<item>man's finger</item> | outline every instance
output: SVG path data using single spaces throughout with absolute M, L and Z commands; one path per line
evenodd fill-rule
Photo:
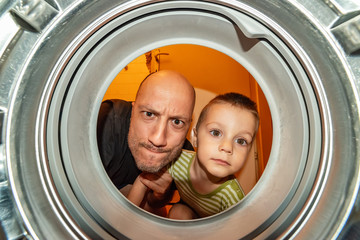
M 164 193 L 170 187 L 172 182 L 172 178 L 170 174 L 166 172 L 167 173 L 165 173 L 159 177 L 160 176 L 149 174 L 150 173 L 142 174 L 140 175 L 140 179 L 142 182 L 142 183 L 155 192 Z
M 150 180 L 146 178 L 141 177 L 140 179 L 142 183 L 154 192 L 158 192 L 161 193 L 165 192 L 165 191 L 167 188 L 157 182 L 155 182 L 152 180 Z

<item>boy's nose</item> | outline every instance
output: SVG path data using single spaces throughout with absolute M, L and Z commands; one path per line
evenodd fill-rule
M 232 150 L 233 145 L 232 147 L 232 141 L 230 140 L 224 139 L 219 146 L 219 151 L 231 154 L 233 149 Z

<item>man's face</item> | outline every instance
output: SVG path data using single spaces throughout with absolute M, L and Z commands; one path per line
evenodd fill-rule
M 180 89 L 176 89 L 176 86 L 169 88 L 161 86 L 154 86 L 149 87 L 149 85 L 143 86 L 141 91 L 133 105 L 132 113 L 128 138 L 128 144 L 138 168 L 143 171 L 155 173 L 165 166 L 180 154 L 191 121 L 193 106 L 192 100 L 184 93 Z

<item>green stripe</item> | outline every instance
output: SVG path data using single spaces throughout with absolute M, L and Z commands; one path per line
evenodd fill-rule
M 231 180 L 225 184 L 223 184 L 211 193 L 206 195 L 200 194 L 194 189 L 189 181 L 189 170 L 191 161 L 194 157 L 194 153 L 188 152 L 183 151 L 179 159 L 175 161 L 172 165 L 172 175 L 174 179 L 180 194 L 181 199 L 188 204 L 197 212 L 199 216 L 203 217 L 212 215 L 217 213 L 233 205 L 241 200 L 245 196 L 239 184 L 235 179 Z

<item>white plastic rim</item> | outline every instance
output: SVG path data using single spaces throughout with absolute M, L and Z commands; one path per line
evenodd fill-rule
M 182 239 L 190 236 L 197 239 L 235 239 L 296 238 L 303 239 L 344 238 L 353 233 L 355 224 L 347 218 L 355 215 L 359 180 L 359 147 L 357 142 L 359 119 L 358 73 L 354 70 L 360 61 L 355 52 L 349 55 L 349 48 L 340 44 L 342 39 L 332 34 L 332 23 L 339 18 L 330 7 L 321 1 L 314 2 L 322 14 L 321 18 L 308 8 L 314 1 L 296 2 L 210 1 L 133 1 L 96 3 L 88 1 L 70 3 L 58 1 L 50 3 L 40 2 L 55 16 L 52 20 L 22 18 L 21 34 L 14 34 L 3 54 L 4 63 L 0 75 L 1 84 L 6 91 L 1 92 L 3 140 L 1 144 L 3 169 L 2 206 L 10 210 L 8 215 L 2 214 L 1 219 L 4 233 L 9 239 L 19 235 L 42 239 L 52 236 L 60 238 L 147 239 Z M 130 61 L 150 50 L 171 44 L 196 44 L 214 49 L 230 56 L 246 68 L 256 79 L 263 91 L 270 107 L 273 125 L 273 142 L 269 162 L 259 182 L 240 204 L 216 216 L 183 222 L 157 217 L 141 210 L 129 203 L 112 184 L 102 167 L 96 143 L 96 120 L 102 97 L 113 79 Z M 0 22 L 17 21 L 20 14 L 16 6 L 9 6 L 3 14 Z M 345 23 L 355 15 L 351 14 L 341 20 Z M 16 16 L 9 18 L 9 12 Z

